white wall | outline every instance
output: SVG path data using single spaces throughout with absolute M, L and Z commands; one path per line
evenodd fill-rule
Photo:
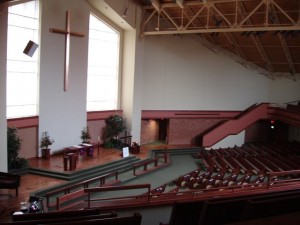
M 140 94 L 142 91 L 141 85 L 140 66 L 142 64 L 140 60 L 142 59 L 141 53 L 143 49 L 142 44 L 144 42 L 137 42 L 138 37 L 139 33 L 139 29 L 135 30 L 126 30 L 124 33 L 124 40 L 123 44 L 124 48 L 123 61 L 123 72 L 121 82 L 122 80 L 122 95 L 121 99 L 124 116 L 127 120 L 127 126 L 129 134 L 132 135 L 132 141 L 136 141 L 140 142 L 141 126 L 141 101 L 142 95 Z M 141 16 L 141 10 L 136 10 L 137 16 L 139 19 Z M 137 64 L 135 59 L 139 59 Z M 129 11 L 128 14 L 129 14 L 133 11 Z
M 222 140 L 217 143 L 210 148 L 211 149 L 217 149 L 222 148 L 233 147 L 234 145 L 238 146 L 242 146 L 244 144 L 245 136 L 245 131 L 241 131 L 239 134 L 235 135 L 230 135 L 226 137 Z
M 0 171 L 7 172 L 8 167 L 7 162 L 7 132 L 6 111 L 6 51 L 7 47 L 6 46 L 7 32 L 6 27 L 7 29 L 7 8 L 3 6 L 3 8 L 0 4 L 0 25 L 1 29 L 0 36 L 0 156 L 1 154 L 0 161 Z
M 86 98 L 87 76 L 88 34 L 89 10 L 85 1 L 79 0 L 53 0 L 51 1 L 42 1 L 42 24 L 40 50 L 41 57 L 40 68 L 40 101 L 39 132 L 40 136 L 43 131 L 48 131 L 50 135 L 55 141 L 51 148 L 53 153 L 71 145 L 76 145 L 81 142 L 80 137 L 81 131 L 86 125 Z M 66 15 L 68 9 L 71 14 L 71 30 L 85 34 L 85 38 L 77 37 L 71 37 L 70 46 L 70 56 L 69 87 L 66 93 L 63 89 L 64 79 L 64 58 L 65 39 L 64 35 L 51 33 L 48 31 L 51 28 L 65 29 Z
M 252 70 L 248 69 L 237 63 L 231 58 L 221 53 L 214 53 L 202 45 L 199 40 L 186 36 L 146 36 L 145 39 L 143 78 L 143 109 L 162 109 L 160 110 L 175 109 L 206 110 L 242 110 L 257 102 L 269 102 L 285 101 L 299 97 L 299 81 L 295 82 L 288 79 L 281 79 L 274 81 Z M 282 83 L 284 87 L 280 87 Z
M 280 78 L 272 80 L 261 74 L 253 70 L 244 67 L 222 52 L 216 53 L 203 46 L 199 39 L 189 36 L 182 35 L 178 36 L 169 35 L 167 36 L 148 36 L 144 37 L 143 59 L 137 58 L 137 64 L 142 63 L 143 65 L 141 91 L 142 89 L 142 109 L 145 110 L 210 110 L 243 110 L 255 103 L 265 102 L 280 103 L 300 99 L 300 83 L 287 78 Z M 244 142 L 244 131 L 237 135 L 232 135 L 226 138 L 213 147 L 215 148 L 242 145 Z
M 286 104 L 284 103 L 295 101 L 299 101 L 300 99 L 300 75 L 296 75 L 296 81 L 293 80 L 292 77 L 282 77 L 274 79 L 269 81 L 269 92 L 268 90 L 269 97 L 268 95 L 269 102 L 278 104 L 281 106 L 286 106 Z

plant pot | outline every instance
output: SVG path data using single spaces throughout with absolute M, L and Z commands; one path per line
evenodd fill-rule
M 42 149 L 42 157 L 45 159 L 50 159 L 50 149 L 48 148 L 44 149 Z

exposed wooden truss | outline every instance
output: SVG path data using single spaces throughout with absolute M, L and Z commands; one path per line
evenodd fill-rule
M 193 33 L 231 32 L 261 31 L 294 30 L 300 30 L 299 8 L 289 11 L 283 8 L 274 0 L 262 0 L 258 1 L 246 0 L 220 0 L 210 1 L 206 0 L 200 1 L 193 1 L 175 0 L 170 3 L 162 3 L 158 0 L 148 0 L 151 4 L 151 6 L 144 6 L 145 15 L 146 15 L 142 23 L 142 35 L 176 34 Z M 239 13 L 242 4 L 247 5 L 245 14 L 242 18 Z M 272 13 L 281 17 L 282 22 L 277 22 L 271 18 Z M 257 21 L 252 26 L 247 23 L 251 18 L 255 18 Z M 198 10 L 191 15 L 191 8 Z
M 204 39 L 211 43 L 216 47 L 220 47 L 233 53 L 241 59 L 237 61 L 245 66 L 254 65 L 263 70 L 261 73 L 272 79 L 276 76 L 287 76 L 296 81 L 295 74 L 300 74 L 300 31 L 300 0 L 193 0 L 139 0 L 143 2 L 143 17 L 141 25 L 141 36 L 157 35 L 184 34 L 198 34 Z

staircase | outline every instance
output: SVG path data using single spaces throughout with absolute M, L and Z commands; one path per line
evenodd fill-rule
M 253 105 L 244 111 L 236 117 L 234 119 L 228 120 L 222 123 L 207 132 L 202 136 L 202 143 L 203 147 L 210 147 L 220 141 L 226 137 L 230 135 L 235 135 L 246 129 L 248 126 L 254 123 L 259 120 L 263 119 L 267 119 L 269 118 L 268 114 L 268 110 L 269 104 L 267 103 L 262 103 L 257 105 Z

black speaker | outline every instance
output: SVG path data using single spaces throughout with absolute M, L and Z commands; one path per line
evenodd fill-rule
M 32 57 L 39 45 L 30 40 L 26 46 L 23 52 L 25 54 L 31 57 Z

